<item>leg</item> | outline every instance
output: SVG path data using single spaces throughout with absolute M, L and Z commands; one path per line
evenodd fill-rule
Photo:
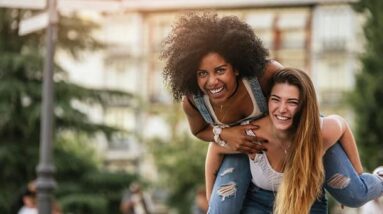
M 275 198 L 276 192 L 274 192 L 262 189 L 256 186 L 252 183 L 251 183 L 242 209 L 240 214 L 271 214 L 273 213 L 273 209 Z
M 325 177 L 325 189 L 339 202 L 350 207 L 359 207 L 365 203 L 382 195 L 383 191 L 383 181 L 378 176 L 367 173 L 357 174 L 346 154 L 340 144 L 337 143 L 329 149 L 328 149 L 324 157 L 324 165 L 326 174 Z
M 258 187 L 251 183 L 244 204 L 242 211 L 241 209 L 241 214 L 272 214 L 273 212 L 275 197 L 277 193 L 267 190 L 262 189 Z M 321 197 L 315 201 L 310 210 L 310 214 L 328 214 L 328 206 L 327 199 L 325 195 L 324 188 L 323 193 Z
M 310 210 L 310 214 L 327 214 L 328 212 L 328 203 L 324 188 L 323 190 L 322 188 L 322 195 L 315 201 Z
M 209 203 L 209 207 L 208 214 L 239 214 L 246 196 L 247 190 L 251 181 L 251 175 L 248 156 L 244 154 L 231 154 L 229 155 L 225 155 L 221 166 L 218 172 L 213 189 Z

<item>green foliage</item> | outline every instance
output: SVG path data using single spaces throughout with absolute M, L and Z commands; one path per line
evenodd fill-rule
M 35 172 L 39 155 L 42 77 L 44 46 L 44 31 L 33 33 L 22 37 L 18 36 L 18 27 L 21 19 L 33 15 L 31 11 L 12 9 L 0 9 L 0 154 L 0 213 L 17 213 L 9 207 L 16 199 L 18 191 L 30 181 L 36 178 Z M 55 178 L 58 184 L 56 192 L 58 200 L 63 202 L 62 208 L 69 213 L 97 213 L 96 211 L 104 213 L 117 213 L 119 200 L 122 192 L 136 176 L 120 173 L 111 173 L 100 171 L 96 154 L 85 142 L 90 141 L 92 134 L 103 133 L 108 136 L 120 130 L 113 127 L 95 123 L 88 118 L 86 110 L 91 106 L 103 106 L 117 102 L 129 103 L 132 99 L 132 95 L 123 92 L 110 90 L 106 91 L 89 89 L 68 82 L 66 73 L 57 63 L 54 70 L 55 90 L 54 123 L 55 121 L 54 158 L 56 169 Z M 70 17 L 60 17 L 57 48 L 70 54 L 76 59 L 81 59 L 81 54 L 85 51 L 96 51 L 104 46 L 92 36 L 92 32 L 97 29 L 97 25 L 87 20 L 79 19 L 75 14 Z
M 192 138 L 186 132 L 181 135 L 177 135 L 174 139 L 169 142 L 165 142 L 159 139 L 155 139 L 150 143 L 151 149 L 156 161 L 156 163 L 162 179 L 162 184 L 166 187 L 169 192 L 169 196 L 168 200 L 170 206 L 178 210 L 179 213 L 187 214 L 191 210 L 190 206 L 194 203 L 195 190 L 200 186 L 204 185 L 204 169 L 205 157 L 207 149 L 207 143 L 198 141 Z
M 363 162 L 370 171 L 379 165 L 383 165 L 382 141 L 383 139 L 383 79 L 383 29 L 383 15 L 381 11 L 383 10 L 383 2 L 372 0 L 362 0 L 355 4 L 355 9 L 368 17 L 364 26 L 364 34 L 366 38 L 365 53 L 361 56 L 362 68 L 361 72 L 356 77 L 356 82 L 355 89 L 351 96 L 352 105 L 354 109 L 356 117 L 356 136 L 362 156 Z
M 66 213 L 86 213 L 99 214 L 103 214 L 108 213 L 107 210 L 107 204 L 108 204 L 104 197 L 96 195 L 73 194 L 72 194 L 62 198 L 61 201 L 61 205 L 64 207 L 63 212 Z
M 60 142 L 56 148 L 56 155 L 57 177 L 58 187 L 56 191 L 56 196 L 64 212 L 79 213 L 118 213 L 119 204 L 124 189 L 128 188 L 131 182 L 138 179 L 138 177 L 134 175 L 130 175 L 122 172 L 118 173 L 105 172 L 98 169 L 96 154 L 88 144 L 74 141 L 72 138 L 70 142 Z M 63 163 L 59 163 L 58 161 L 63 161 Z M 78 150 L 81 146 L 82 150 Z

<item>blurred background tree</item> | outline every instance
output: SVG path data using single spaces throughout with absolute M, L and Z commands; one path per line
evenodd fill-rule
M 167 200 L 169 207 L 176 211 L 176 213 L 189 214 L 195 199 L 196 190 L 200 187 L 204 185 L 204 166 L 208 143 L 204 142 L 192 137 L 186 124 L 185 117 L 178 103 L 174 103 L 170 108 L 160 110 L 156 110 L 162 114 L 170 125 L 172 135 L 169 140 L 153 139 L 149 142 L 149 147 L 154 156 L 156 165 L 160 174 L 160 185 L 169 192 Z
M 369 0 L 360 0 L 354 7 L 357 11 L 366 15 L 366 21 L 364 26 L 365 44 L 365 50 L 361 58 L 361 72 L 357 74 L 355 88 L 351 96 L 352 104 L 355 113 L 356 135 L 357 140 L 364 166 L 370 171 L 376 167 L 383 164 L 383 154 L 382 150 L 383 146 L 383 86 L 383 40 L 383 1 Z
M 18 28 L 20 20 L 34 14 L 30 11 L 15 9 L 0 9 L 0 153 L 0 213 L 13 213 L 10 206 L 15 199 L 18 191 L 30 181 L 36 178 L 35 170 L 38 162 L 41 106 L 42 74 L 44 45 L 44 32 L 33 33 L 22 37 L 18 36 Z M 118 205 L 123 189 L 128 187 L 132 179 L 137 179 L 137 175 L 129 175 L 125 173 L 112 173 L 102 171 L 95 155 L 89 144 L 84 143 L 91 141 L 91 137 L 95 134 L 103 133 L 108 137 L 121 130 L 102 124 L 98 124 L 91 121 L 86 114 L 86 108 L 92 106 L 102 106 L 111 100 L 128 100 L 133 99 L 133 95 L 118 91 L 107 91 L 90 89 L 68 82 L 67 73 L 56 63 L 54 76 L 55 84 L 55 120 L 54 153 L 56 172 L 54 176 L 59 185 L 56 193 L 63 210 L 67 213 L 117 213 Z M 92 36 L 92 32 L 97 29 L 97 25 L 89 21 L 80 19 L 74 14 L 70 17 L 60 17 L 57 47 L 61 51 L 69 52 L 75 59 L 80 60 L 82 51 L 96 51 L 102 49 L 103 45 Z M 81 103 L 82 109 L 78 108 Z

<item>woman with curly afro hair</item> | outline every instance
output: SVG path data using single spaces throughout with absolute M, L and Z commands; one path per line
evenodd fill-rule
M 204 141 L 210 142 L 205 168 L 207 195 L 209 202 L 209 213 L 230 214 L 240 213 L 251 182 L 251 175 L 248 155 L 261 152 L 267 149 L 262 138 L 255 136 L 254 132 L 260 127 L 253 122 L 268 115 L 267 105 L 265 95 L 269 94 L 270 89 L 269 84 L 271 77 L 278 71 L 283 68 L 278 62 L 268 59 L 268 51 L 264 48 L 260 39 L 256 37 L 252 28 L 237 17 L 233 16 L 218 17 L 215 13 L 190 13 L 180 17 L 164 43 L 164 47 L 161 57 L 165 60 L 164 77 L 176 102 L 182 100 L 183 109 L 187 117 L 191 131 L 196 137 Z M 326 165 L 335 167 L 334 173 L 341 172 L 339 164 L 348 161 L 347 156 L 341 147 L 337 146 L 331 155 L 325 155 L 325 170 L 327 171 Z M 331 191 L 340 192 L 335 199 L 341 202 L 344 197 L 349 202 L 354 203 L 346 193 L 340 191 L 338 187 L 327 188 L 334 195 Z M 211 157 L 212 150 L 216 150 L 225 155 L 218 158 Z M 265 208 L 265 213 L 272 213 L 273 206 Z M 349 160 L 348 167 L 354 170 Z M 313 186 L 318 187 L 318 178 Z M 310 152 L 309 156 L 319 156 Z M 288 205 L 286 202 L 281 208 Z M 270 198 L 272 205 L 274 199 Z M 338 162 L 338 157 L 343 159 Z M 360 200 L 364 202 L 366 197 Z M 311 206 L 305 203 L 305 207 Z M 338 165 L 333 163 L 337 161 Z M 265 194 L 261 193 L 260 197 Z
M 278 62 L 267 59 L 268 53 L 250 26 L 235 16 L 228 16 L 220 18 L 214 13 L 190 13 L 180 17 L 165 41 L 161 57 L 166 60 L 163 75 L 170 88 L 174 99 L 178 101 L 182 99 L 183 107 L 193 134 L 200 139 L 209 142 L 214 142 L 231 149 L 238 154 L 226 154 L 221 165 L 221 170 L 234 165 L 238 166 L 234 176 L 239 178 L 233 193 L 240 197 L 229 197 L 237 206 L 227 205 L 226 213 L 238 213 L 251 179 L 247 154 L 263 151 L 264 146 L 252 143 L 258 141 L 256 137 L 242 134 L 247 130 L 258 128 L 250 124 L 238 126 L 231 126 L 235 123 L 240 124 L 242 120 L 258 119 L 267 113 L 266 101 L 263 95 L 266 91 L 268 81 L 273 74 L 282 67 Z M 207 156 L 206 175 L 206 184 L 207 192 L 210 193 L 215 179 L 209 176 L 218 169 L 211 169 Z M 214 182 L 216 186 L 226 181 L 218 179 Z M 229 123 L 231 127 L 224 125 Z M 224 178 L 229 179 L 229 175 Z

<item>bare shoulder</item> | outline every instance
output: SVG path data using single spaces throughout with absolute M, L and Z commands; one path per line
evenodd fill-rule
M 275 72 L 276 73 L 279 70 L 283 68 L 282 64 L 281 64 L 277 61 L 273 60 L 269 60 L 265 66 L 265 68 L 263 74 L 259 79 L 259 80 L 262 90 L 263 88 L 264 93 L 265 91 L 268 87 L 268 83 L 271 78 Z
M 182 99 L 182 106 L 184 111 L 187 115 L 191 115 L 194 116 L 195 114 L 199 114 L 199 113 L 195 105 L 192 100 L 191 96 L 183 96 Z
M 274 73 L 279 70 L 283 68 L 284 66 L 282 64 L 275 60 L 269 60 L 266 65 L 265 68 L 265 73 Z

